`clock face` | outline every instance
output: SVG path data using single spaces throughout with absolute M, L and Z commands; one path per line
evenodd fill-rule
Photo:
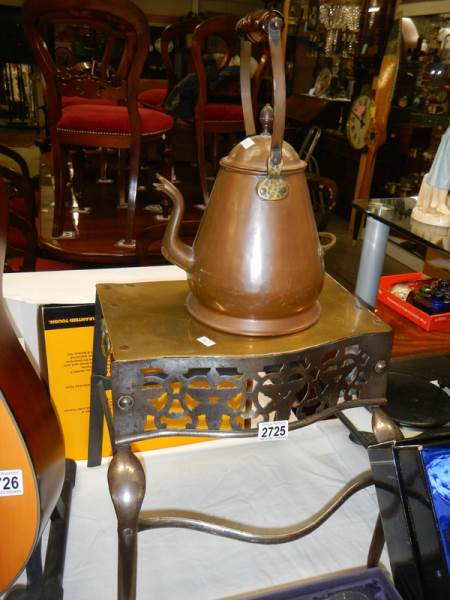
M 347 137 L 351 145 L 356 149 L 362 149 L 367 143 L 367 136 L 372 116 L 372 112 L 373 100 L 368 95 L 359 95 L 354 101 L 351 106 L 347 120 L 347 124 L 346 128 L 347 132 Z

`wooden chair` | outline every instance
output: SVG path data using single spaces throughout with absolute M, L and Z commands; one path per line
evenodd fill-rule
M 338 194 L 338 188 L 336 182 L 330 178 L 312 174 L 307 174 L 307 181 L 312 205 L 317 225 L 319 232 L 325 230 L 328 224 L 329 219 L 336 205 Z
M 163 104 L 177 84 L 193 71 L 190 39 L 197 25 L 204 19 L 200 16 L 192 16 L 169 25 L 163 30 L 160 39 L 160 50 L 167 77 L 166 85 L 162 88 L 158 87 L 143 90 L 138 97 L 139 102 L 145 107 L 160 110 L 172 114 Z M 188 144 L 191 137 L 194 138 L 194 125 L 192 120 L 186 120 L 173 115 L 174 119 L 174 130 L 187 132 Z M 161 214 L 162 218 L 166 218 L 168 213 L 168 207 L 165 201 L 147 208 L 145 209 Z M 172 164 L 171 180 L 177 179 L 176 165 Z M 174 141 L 174 161 L 178 157 L 175 147 L 180 148 L 178 144 Z M 181 138 L 186 139 L 184 133 Z
M 73 268 L 70 264 L 61 262 L 42 255 L 39 250 L 38 228 L 38 194 L 34 188 L 27 165 L 21 155 L 6 147 L 0 146 L 0 161 L 3 154 L 9 159 L 8 164 L 14 161 L 16 169 L 0 164 L 0 176 L 4 181 L 1 190 L 0 201 L 1 205 L 8 205 L 8 226 L 6 234 L 6 254 L 5 271 L 12 271 L 59 270 Z
M 167 86 L 151 88 L 142 91 L 138 96 L 138 99 L 145 107 L 161 109 L 164 100 L 180 79 L 187 74 L 189 67 L 187 64 L 186 55 L 190 55 L 190 48 L 188 42 L 188 37 L 192 34 L 196 27 L 202 20 L 200 16 L 194 16 L 169 25 L 161 33 L 160 44 L 161 42 L 160 50 L 166 73 L 167 79 Z M 175 54 L 181 56 L 181 65 L 175 65 Z
M 164 143 L 173 125 L 173 119 L 164 113 L 138 107 L 137 94 L 140 76 L 148 53 L 149 37 L 148 24 L 142 11 L 128 0 L 65 0 L 64 4 L 58 0 L 25 0 L 23 7 L 25 32 L 44 77 L 47 89 L 49 130 L 51 139 L 55 177 L 55 206 L 53 228 L 53 236 L 59 236 L 63 233 L 68 190 L 67 146 L 127 149 L 129 153 L 129 174 L 127 216 L 124 238 L 120 243 L 126 246 L 134 246 L 134 222 L 141 144 L 150 142 Z M 45 43 L 41 29 L 44 24 L 55 25 L 59 23 L 88 26 L 102 32 L 112 48 L 119 40 L 124 41 L 119 70 L 109 78 L 68 68 L 58 68 Z M 110 106 L 89 104 L 68 106 L 62 110 L 62 96 L 77 96 L 86 98 L 114 100 L 118 104 Z
M 205 134 L 236 133 L 244 132 L 243 112 L 239 94 L 239 83 L 234 86 L 229 99 L 225 98 L 229 90 L 220 90 L 220 94 L 224 96 L 219 101 L 214 99 L 208 92 L 207 76 L 204 61 L 205 51 L 211 38 L 219 38 L 225 46 L 223 57 L 218 65 L 219 70 L 228 65 L 232 57 L 239 52 L 239 39 L 235 30 L 236 24 L 240 17 L 236 15 L 228 15 L 209 18 L 197 26 L 192 37 L 192 58 L 198 81 L 198 96 L 194 116 L 197 156 L 201 186 L 204 202 L 208 202 L 209 197 L 207 185 L 207 177 L 205 161 Z M 254 106 L 258 96 L 263 73 L 268 59 L 268 52 L 266 48 L 261 54 L 257 69 L 252 79 L 252 98 Z

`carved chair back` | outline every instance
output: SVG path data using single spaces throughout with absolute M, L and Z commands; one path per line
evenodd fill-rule
M 194 116 L 197 156 L 203 199 L 206 205 L 209 200 L 206 166 L 205 149 L 205 133 L 221 134 L 226 133 L 240 133 L 245 131 L 244 118 L 241 106 L 240 83 L 238 73 L 227 72 L 230 77 L 223 77 L 225 71 L 219 72 L 225 67 L 229 66 L 232 57 L 240 53 L 240 40 L 235 28 L 240 16 L 234 15 L 211 17 L 197 26 L 192 37 L 192 57 L 197 79 L 197 99 L 194 111 Z M 255 115 L 258 94 L 263 74 L 268 58 L 268 46 L 262 46 L 257 69 L 252 79 L 252 107 Z M 216 65 L 217 72 L 213 69 L 208 80 L 205 64 L 205 54 L 215 52 L 212 42 L 216 45 L 219 40 L 221 44 L 217 49 L 221 58 L 216 60 Z M 215 169 L 217 169 L 217 135 L 214 136 L 213 161 Z M 211 78 L 216 80 L 212 86 Z
M 25 32 L 46 83 L 48 108 L 51 123 L 56 121 L 61 113 L 61 96 L 80 96 L 88 98 L 115 100 L 128 106 L 130 117 L 135 116 L 138 120 L 137 103 L 137 94 L 139 79 L 148 54 L 149 38 L 148 24 L 142 11 L 128 0 L 65 0 L 63 4 L 58 0 L 25 0 L 23 7 Z M 55 61 L 45 41 L 44 26 L 56 27 L 61 26 L 87 27 L 104 39 L 104 51 L 98 69 L 81 69 L 75 65 L 62 67 Z M 119 66 L 116 73 L 111 74 L 109 68 L 112 55 L 118 48 L 120 52 Z
M 211 43 L 219 46 L 219 53 L 223 55 L 217 60 L 217 66 L 219 70 L 229 65 L 232 58 L 240 52 L 239 36 L 236 31 L 236 25 L 241 16 L 238 15 L 225 15 L 212 17 L 201 23 L 196 27 L 192 39 L 192 57 L 195 70 L 198 80 L 198 97 L 195 114 L 196 119 L 202 118 L 205 106 L 208 101 L 208 85 L 204 57 L 207 52 L 213 50 Z M 255 104 L 259 92 L 262 79 L 269 55 L 267 47 L 258 48 L 258 66 L 252 78 L 252 97 Z M 238 80 L 236 86 L 230 86 L 230 97 L 240 97 Z M 226 89 L 220 88 L 219 95 L 227 94 Z
M 161 55 L 165 67 L 168 83 L 167 92 L 171 91 L 177 82 L 181 80 L 193 67 L 188 64 L 191 63 L 191 45 L 192 35 L 195 29 L 202 21 L 201 16 L 194 16 L 187 19 L 168 25 L 163 31 L 161 35 Z M 175 58 L 176 53 L 181 59 L 182 65 L 174 63 L 178 62 Z

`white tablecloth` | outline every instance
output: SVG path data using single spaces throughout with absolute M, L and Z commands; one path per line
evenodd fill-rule
M 349 441 L 347 433 L 339 422 L 328 421 L 291 433 L 287 441 L 263 442 L 255 440 L 234 442 L 226 441 L 212 442 L 142 454 L 147 477 L 147 492 L 143 508 L 153 510 L 182 509 L 198 511 L 263 527 L 285 526 L 300 521 L 315 512 L 353 476 L 369 467 L 366 452 Z M 185 599 L 205 600 L 232 598 L 237 595 L 364 565 L 377 511 L 377 504 L 373 488 L 357 493 L 319 529 L 304 539 L 277 546 L 253 545 L 187 530 L 167 529 L 139 533 L 138 568 L 138 599 L 172 600 Z M 107 461 L 99 467 L 87 469 L 84 463 L 79 465 L 73 500 L 64 583 L 65 600 L 92 600 L 115 598 L 117 549 L 115 516 L 107 486 Z
M 3 291 L 8 311 L 17 335 L 22 339 L 26 350 L 29 357 L 38 371 L 44 362 L 41 355 L 42 349 L 39 331 L 39 306 L 46 304 L 72 304 L 95 303 L 96 283 L 118 283 L 151 281 L 182 280 L 186 278 L 186 273 L 181 269 L 175 266 L 158 266 L 150 267 L 95 269 L 20 273 L 6 273 L 3 278 Z

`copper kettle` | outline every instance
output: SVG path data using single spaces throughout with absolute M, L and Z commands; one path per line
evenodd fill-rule
M 283 140 L 285 115 L 285 90 L 284 61 L 281 42 L 283 19 L 278 11 L 258 11 L 241 19 L 237 26 L 241 39 L 241 91 L 247 137 L 233 148 L 227 157 L 220 160 L 220 168 L 208 204 L 192 247 L 182 243 L 178 234 L 184 211 L 184 203 L 181 193 L 173 184 L 161 177 L 155 186 L 171 198 L 174 206 L 163 240 L 162 253 L 171 262 L 186 270 L 190 291 L 186 304 L 188 311 L 198 320 L 214 328 L 236 334 L 262 336 L 289 334 L 311 326 L 320 316 L 319 296 L 324 282 L 323 250 L 335 243 L 333 239 L 325 246 L 321 246 L 311 205 L 305 174 L 306 163 L 300 160 L 295 150 Z M 259 41 L 264 38 L 269 40 L 274 84 L 274 122 L 272 135 L 267 131 L 271 108 L 263 110 L 264 132 L 257 136 L 251 102 L 249 68 L 252 41 Z

